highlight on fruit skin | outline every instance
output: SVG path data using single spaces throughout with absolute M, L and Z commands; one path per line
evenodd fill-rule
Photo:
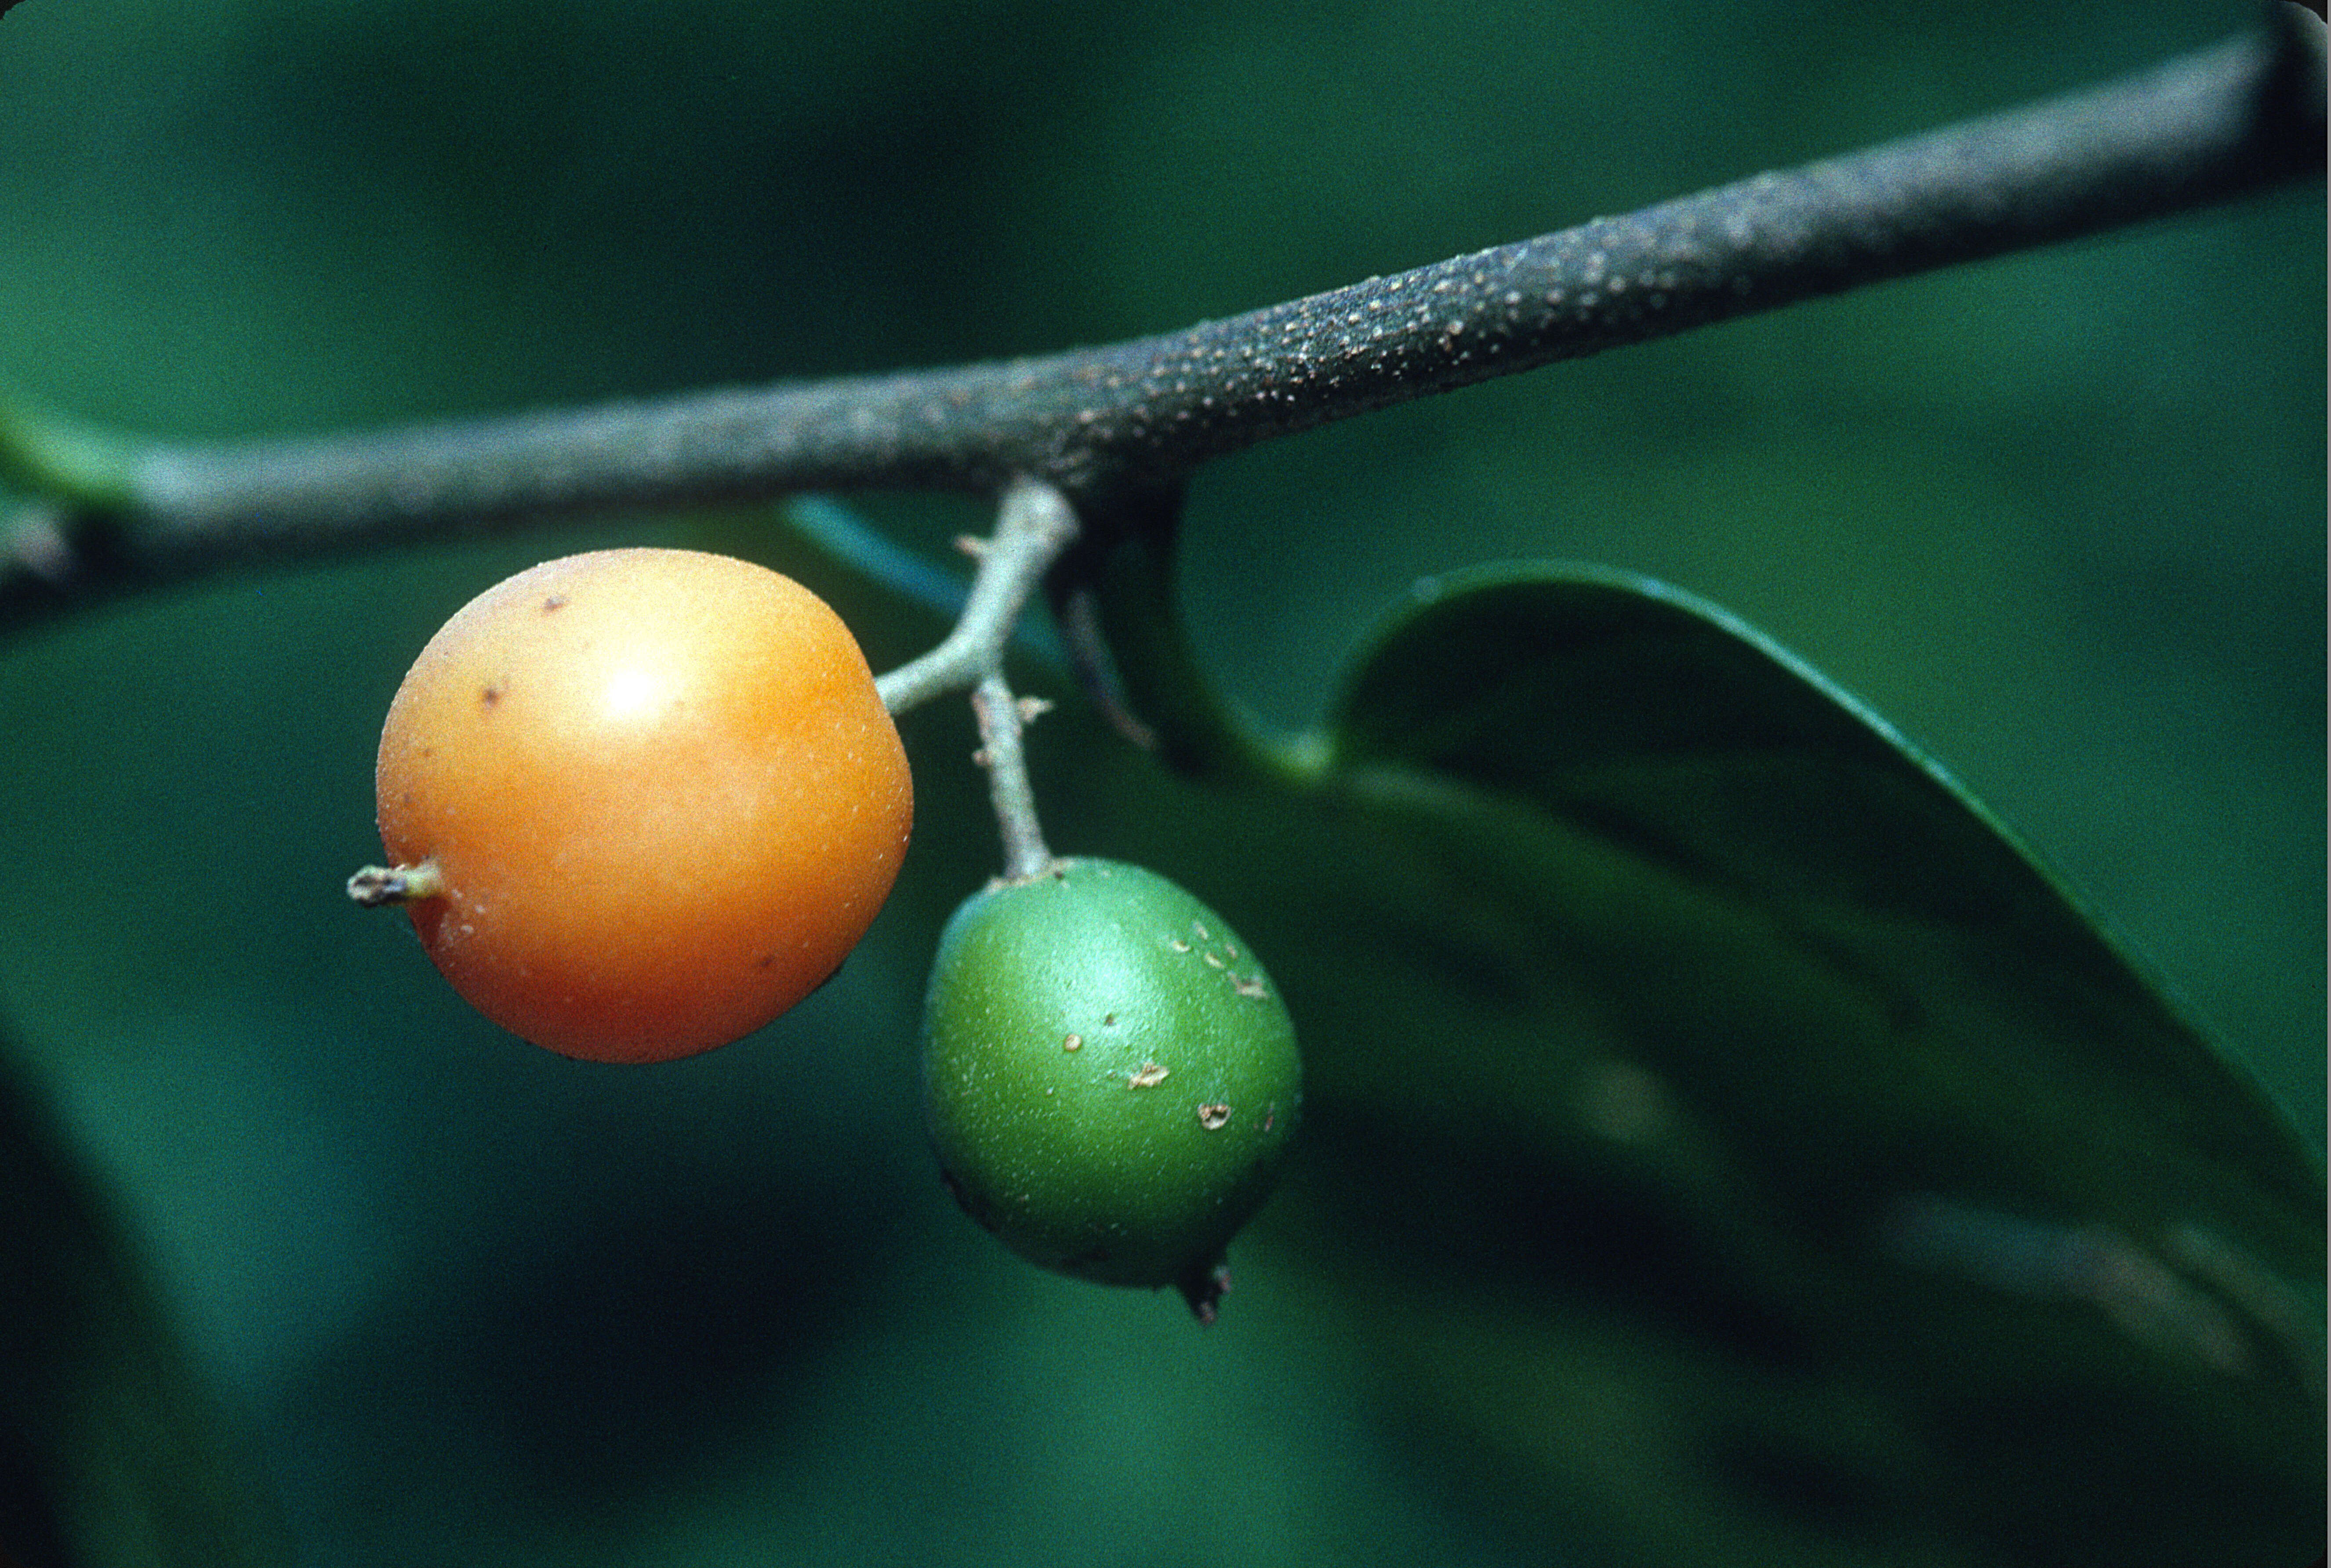
M 800 584 L 751 562 L 680 549 L 614 549 L 564 557 L 531 567 L 478 595 L 429 640 L 390 704 L 376 768 L 379 828 L 392 866 L 358 874 L 351 895 L 404 903 L 432 960 L 462 997 L 511 1032 L 569 1057 L 612 1062 L 656 1062 L 705 1051 L 761 1028 L 828 980 L 864 934 L 891 890 L 912 827 L 912 787 L 904 750 L 858 644 L 832 610 Z
M 923 1031 L 923 1081 L 928 1127 L 947 1183 L 965 1211 L 1020 1256 L 1051 1270 L 1099 1283 L 1180 1289 L 1201 1321 L 1211 1322 L 1228 1281 L 1225 1247 L 1273 1189 L 1301 1107 L 1301 1069 L 1291 1022 L 1276 987 L 1250 948 L 1218 915 L 1171 881 L 1136 866 L 1104 859 L 1065 859 L 1035 878 L 994 883 L 962 904 L 944 931 L 933 968 Z

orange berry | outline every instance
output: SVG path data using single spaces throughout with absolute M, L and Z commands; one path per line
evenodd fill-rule
M 825 982 L 865 933 L 892 887 L 912 825 L 912 787 L 903 747 L 854 638 L 825 603 L 794 581 L 746 561 L 688 551 L 634 547 L 547 561 L 490 589 L 456 613 L 425 646 L 390 705 L 376 774 L 380 831 L 393 861 L 434 868 L 433 893 L 407 905 L 428 955 L 458 993 L 505 1029 L 558 1053 L 601 1061 L 660 1061 L 707 1050 L 760 1028 Z

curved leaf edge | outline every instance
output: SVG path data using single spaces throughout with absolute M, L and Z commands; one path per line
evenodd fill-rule
M 2216 1064 L 2240 1083 L 2306 1162 L 2318 1183 L 2325 1175 L 2325 1155 L 2303 1132 L 2288 1105 L 2247 1058 L 2229 1048 L 2143 951 L 2081 889 L 1950 770 L 1859 697 L 1766 633 L 1724 607 L 1678 585 L 1623 568 L 1583 562 L 1510 558 L 1421 577 L 1403 598 L 1384 613 L 1348 654 L 1325 719 L 1315 730 L 1272 743 L 1280 752 L 1303 765 L 1280 773 L 1280 779 L 1308 790 L 1347 791 L 1361 772 L 1384 765 L 1354 746 L 1356 704 L 1370 675 L 1408 637 L 1429 634 L 1432 623 L 1462 609 L 1469 595 L 1538 584 L 1565 590 L 1584 588 L 1654 605 L 1717 631 L 1778 669 L 1950 800 L 2012 855 L 2122 965 L 2131 984 L 2210 1052 Z
M 81 1159 L 68 1131 L 27 1073 L 5 1027 L 0 1025 L 0 1166 L 9 1173 L 0 1194 L 0 1460 L 21 1473 L 0 1476 L 0 1507 L 21 1539 L 0 1544 L 0 1563 L 11 1547 L 58 1549 L 84 1568 L 169 1568 L 197 1563 L 223 1568 L 273 1568 L 291 1556 L 281 1518 L 254 1470 L 247 1437 L 198 1373 L 131 1233 L 117 1214 L 105 1181 Z

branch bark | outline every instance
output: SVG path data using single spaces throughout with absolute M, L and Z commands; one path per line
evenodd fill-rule
M 2322 22 L 2295 5 L 2274 6 L 2269 26 L 2108 86 L 1230 318 L 1127 343 L 1044 357 L 912 374 L 777 385 L 377 433 L 245 444 L 136 448 L 61 425 L 51 452 L 34 419 L 0 421 L 7 468 L 55 477 L 90 451 L 111 454 L 88 478 L 78 513 L 33 515 L 0 555 L 0 628 L 71 598 L 179 577 L 262 553 L 350 547 L 510 520 L 598 509 L 748 500 L 809 489 L 902 488 L 998 493 L 1016 477 L 1042 478 L 1075 501 L 1128 485 L 1167 486 L 1206 459 L 1400 402 L 1860 286 L 2167 215 L 2321 173 L 2325 159 Z

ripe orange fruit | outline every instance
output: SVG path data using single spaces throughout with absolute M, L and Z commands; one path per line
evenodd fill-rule
M 607 550 L 545 562 L 490 589 L 456 613 L 426 645 L 392 700 L 376 774 L 380 832 L 394 862 L 434 868 L 434 893 L 407 905 L 428 955 L 459 993 L 504 1028 L 551 1050 L 591 1060 L 640 1062 L 681 1058 L 735 1040 L 785 1012 L 827 979 L 864 934 L 890 890 L 910 832 L 913 793 L 904 751 L 855 639 L 825 603 L 792 580 L 747 562 L 686 550 Z

